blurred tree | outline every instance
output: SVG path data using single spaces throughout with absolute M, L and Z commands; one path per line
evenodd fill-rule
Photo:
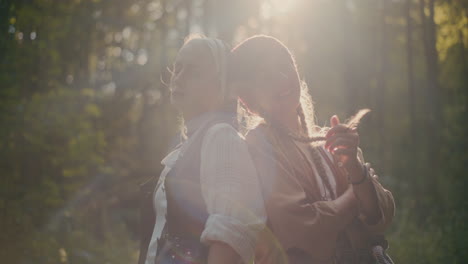
M 198 0 L 138 0 L 52 1 L 44 0 L 18 1 L 2 0 L 0 4 L 0 209 L 0 225 L 5 230 L 0 238 L 0 260 L 6 263 L 130 263 L 137 258 L 139 183 L 160 173 L 160 161 L 172 143 L 176 141 L 180 121 L 170 105 L 168 89 L 160 80 L 167 82 L 171 74 L 167 71 L 187 33 L 202 33 L 234 43 L 256 33 L 272 34 L 285 42 L 295 54 L 302 76 L 307 82 L 315 102 L 319 124 L 326 124 L 330 115 L 336 113 L 345 118 L 361 107 L 370 107 L 376 113 L 361 125 L 362 144 L 368 160 L 374 163 L 383 183 L 394 192 L 398 206 L 395 222 L 389 235 L 392 255 L 397 263 L 463 263 L 466 258 L 468 204 L 466 200 L 468 131 L 466 122 L 468 95 L 468 4 L 463 0 L 374 1 L 370 0 L 324 1 L 284 0 L 228 1 Z
M 416 143 L 417 139 L 417 134 L 416 130 L 417 124 L 416 113 L 415 109 L 416 105 L 416 97 L 414 76 L 413 67 L 414 67 L 413 56 L 413 24 L 411 14 L 412 0 L 406 0 L 405 14 L 406 18 L 406 25 L 407 29 L 406 34 L 406 48 L 408 79 L 408 99 L 410 122 L 410 130 L 411 140 Z
M 386 153 L 385 149 L 386 147 L 386 137 L 387 133 L 385 133 L 385 120 L 386 120 L 385 116 L 386 100 L 385 101 L 387 87 L 386 76 L 389 70 L 388 63 L 388 41 L 387 20 L 388 4 L 388 0 L 382 0 L 381 8 L 379 11 L 381 12 L 380 19 L 380 37 L 381 35 L 379 52 L 380 56 L 380 61 L 377 85 L 376 102 L 377 102 L 376 106 L 377 120 L 376 124 L 379 131 L 380 138 L 379 139 L 382 144 L 380 144 L 379 155 L 383 157 Z

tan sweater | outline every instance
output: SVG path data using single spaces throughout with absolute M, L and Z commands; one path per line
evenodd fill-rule
M 256 166 L 260 180 L 268 218 L 268 226 L 263 235 L 257 249 L 257 263 L 285 263 L 289 256 L 289 263 L 295 263 L 291 256 L 290 252 L 300 252 L 307 255 L 315 263 L 334 263 L 334 258 L 337 253 L 338 236 L 346 236 L 350 242 L 352 249 L 356 251 L 370 249 L 368 244 L 371 236 L 384 233 L 394 216 L 394 202 L 392 194 L 381 185 L 375 176 L 370 177 L 375 189 L 381 217 L 375 225 L 366 225 L 365 216 L 358 210 L 351 208 L 347 211 L 338 211 L 330 200 L 323 200 L 323 192 L 317 178 L 306 171 L 306 162 L 313 163 L 308 153 L 304 153 L 304 148 L 299 148 L 294 141 L 287 137 L 281 136 L 267 126 L 263 125 L 251 131 L 246 138 L 251 154 Z M 341 196 L 348 184 L 343 177 L 337 177 L 337 166 L 325 164 L 327 176 L 335 179 L 336 196 Z M 323 156 L 328 155 L 321 151 Z

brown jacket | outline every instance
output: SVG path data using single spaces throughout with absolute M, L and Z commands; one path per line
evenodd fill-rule
M 394 202 L 392 194 L 379 183 L 376 177 L 370 177 L 375 189 L 381 217 L 375 225 L 366 225 L 365 218 L 358 210 L 352 208 L 347 211 L 338 211 L 332 202 L 322 200 L 316 181 L 304 168 L 306 162 L 313 161 L 301 159 L 301 151 L 289 137 L 281 136 L 274 130 L 265 125 L 261 125 L 249 133 L 246 138 L 253 159 L 257 167 L 268 216 L 268 228 L 260 239 L 256 263 L 335 263 L 336 256 L 351 248 L 354 252 L 365 251 L 370 252 L 370 241 L 374 235 L 382 235 L 391 222 L 394 215 Z M 343 177 L 338 177 L 339 169 L 330 162 L 324 165 L 329 165 L 336 181 L 337 197 L 343 193 L 348 184 Z M 345 250 L 339 244 L 342 239 L 347 241 Z M 324 157 L 328 155 L 325 151 L 320 151 Z

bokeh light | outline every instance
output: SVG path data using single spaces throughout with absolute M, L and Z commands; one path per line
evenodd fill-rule
M 37 0 L 33 1 L 2 1 L 0 5 L 0 112 L 0 156 L 2 172 L 0 187 L 0 224 L 3 234 L 0 238 L 0 263 L 137 263 L 139 247 L 139 184 L 147 179 L 158 176 L 161 170 L 160 160 L 180 138 L 178 132 L 182 122 L 169 99 L 168 72 L 185 37 L 192 32 L 222 39 L 233 46 L 255 34 L 274 35 L 288 46 L 296 59 L 301 77 L 305 81 L 314 100 L 318 125 L 328 125 L 330 116 L 337 113 L 343 120 L 363 107 L 373 110 L 360 126 L 361 145 L 367 160 L 373 163 L 383 184 L 393 192 L 398 207 L 393 226 L 387 234 L 391 254 L 397 263 L 464 263 L 466 239 L 466 172 L 468 80 L 468 5 L 462 0 L 166 0 L 60 1 Z

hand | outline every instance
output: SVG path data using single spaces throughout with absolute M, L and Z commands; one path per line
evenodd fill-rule
M 340 123 L 339 118 L 335 115 L 330 118 L 331 128 L 326 135 L 326 140 L 325 147 L 329 152 L 333 154 L 337 162 L 341 163 L 340 166 L 348 170 L 352 168 L 360 167 L 360 163 L 357 157 L 357 151 L 359 144 L 359 136 L 356 129 L 352 129 Z

